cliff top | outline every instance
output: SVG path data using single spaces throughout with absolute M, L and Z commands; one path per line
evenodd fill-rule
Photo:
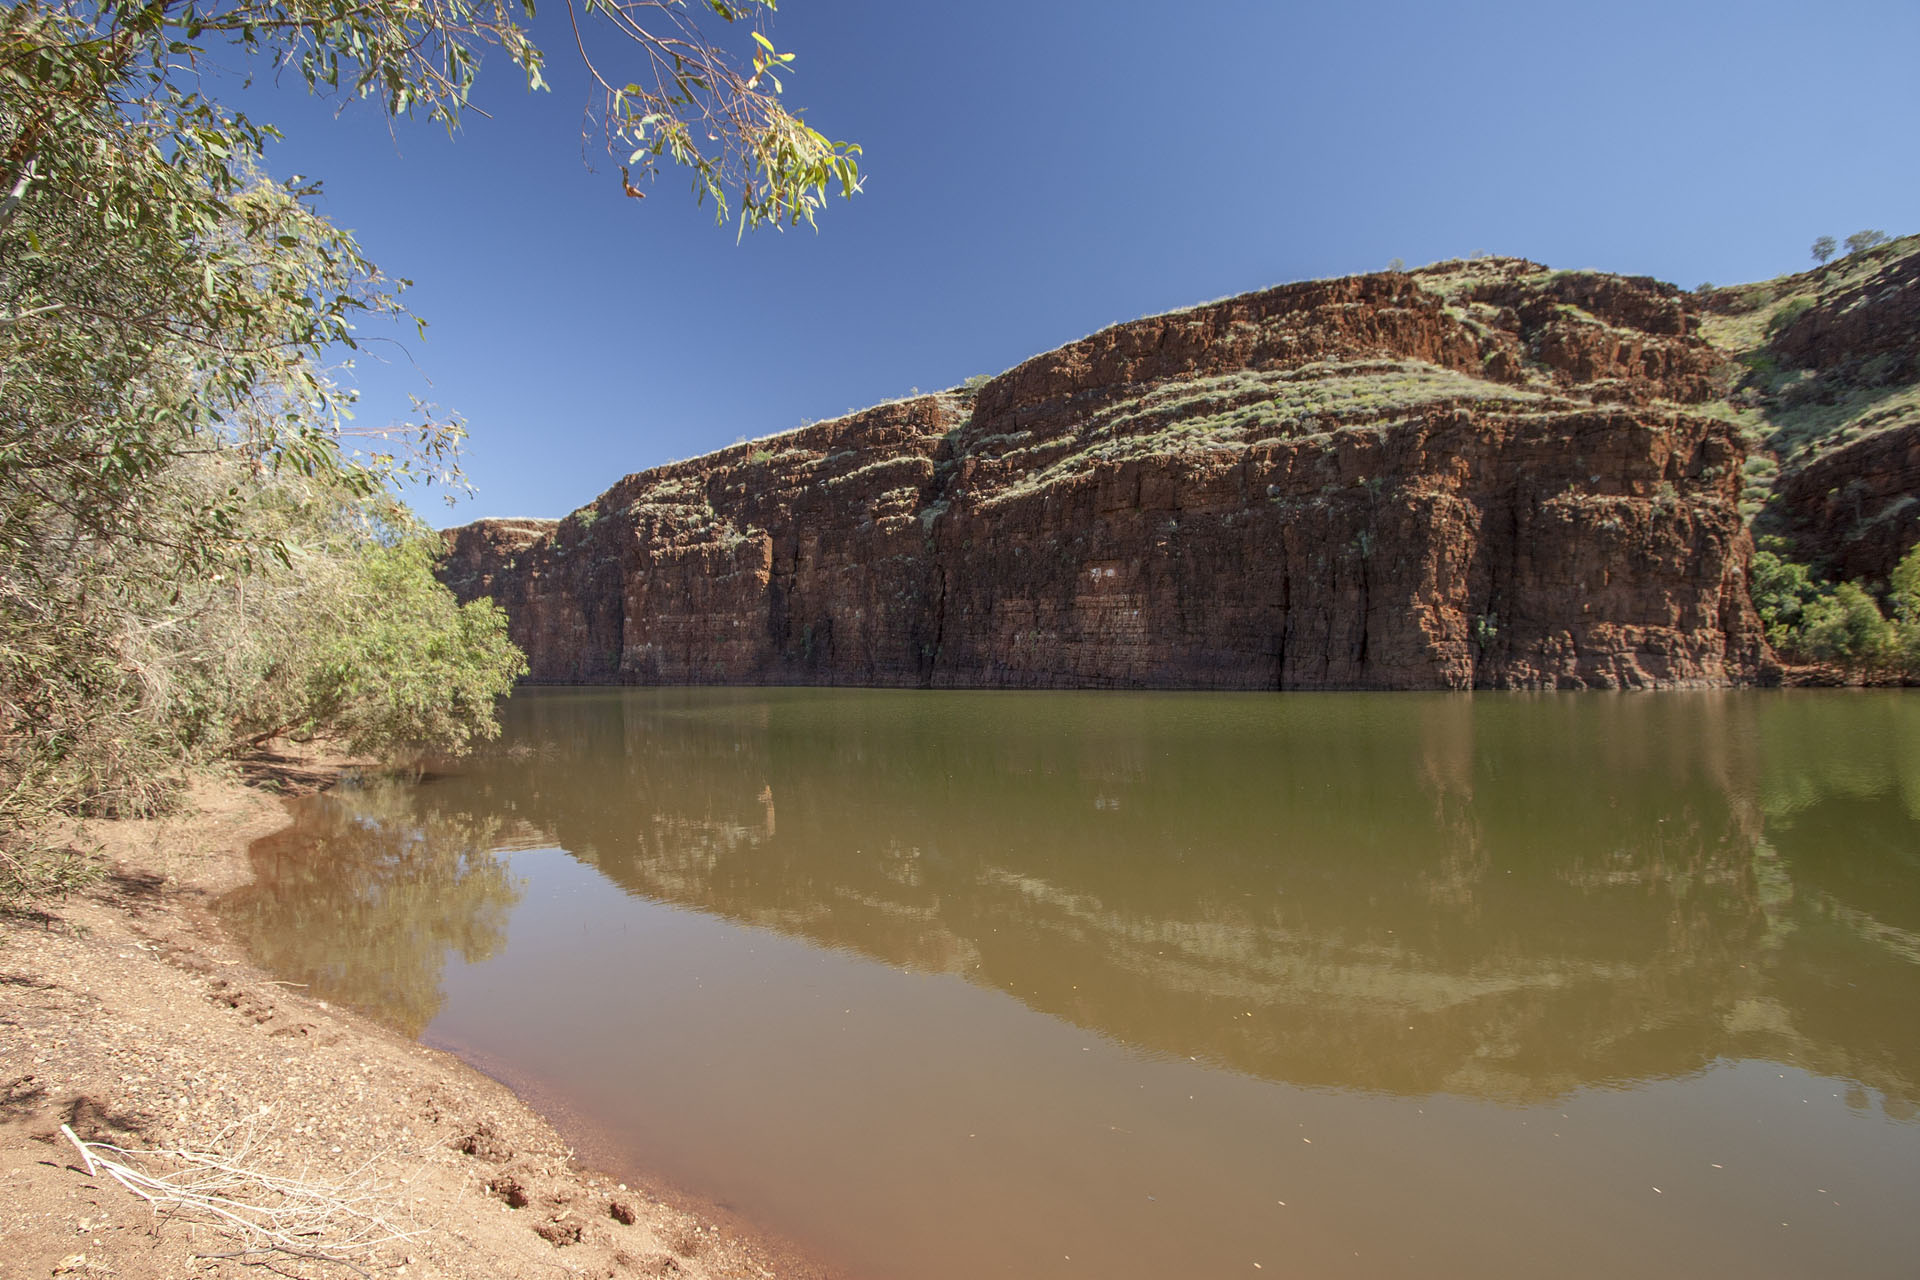
M 1757 283 L 1703 291 L 1703 335 L 1736 363 L 1726 400 L 1729 414 L 1787 471 L 1803 467 L 1828 453 L 1874 432 L 1920 423 L 1920 236 L 1909 236 L 1847 256 L 1814 269 Z
M 941 437 L 939 463 L 969 461 L 1038 486 L 1104 460 L 1208 449 L 1231 451 L 1265 440 L 1387 423 L 1434 407 L 1498 405 L 1510 410 L 1548 412 L 1605 404 L 1707 406 L 1724 391 L 1726 356 L 1702 335 L 1702 299 L 1651 278 L 1553 270 L 1520 258 L 1488 258 L 1438 263 L 1428 267 L 1282 285 L 1115 325 L 949 391 L 897 400 L 629 475 L 561 523 L 589 527 L 602 515 L 638 504 L 671 508 L 696 495 L 705 474 L 741 467 L 766 468 L 768 475 L 830 484 L 870 465 L 886 465 L 909 440 Z M 517 538 L 531 522 L 486 522 Z
M 1560 269 L 1511 256 L 1453 260 L 1419 268 L 1286 284 L 1117 324 L 948 391 L 897 400 L 629 475 L 563 521 L 486 520 L 453 537 L 492 564 L 547 536 L 570 545 L 607 515 L 644 520 L 654 537 L 726 541 L 729 526 L 714 513 L 729 500 L 715 489 L 809 486 L 881 493 L 864 518 L 901 524 L 936 519 L 947 497 L 962 493 L 987 504 L 1020 498 L 1114 463 L 1163 457 L 1227 459 L 1281 441 L 1375 429 L 1444 411 L 1539 415 L 1614 407 L 1715 417 L 1736 424 L 1749 447 L 1741 509 L 1753 519 L 1787 479 L 1848 445 L 1890 430 L 1920 426 L 1920 237 L 1914 235 L 1768 282 L 1688 291 L 1652 278 Z

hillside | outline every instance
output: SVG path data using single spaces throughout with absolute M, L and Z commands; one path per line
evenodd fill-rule
M 1913 541 L 1910 487 L 1879 455 L 1914 430 L 1915 238 L 1770 284 L 1690 293 L 1658 282 L 1492 258 L 1277 288 L 1108 328 L 970 388 L 905 400 L 630 476 L 563 521 L 485 521 L 451 532 L 443 576 L 459 593 L 499 599 L 539 681 L 651 683 L 807 683 L 1002 687 L 1417 688 L 1614 688 L 1763 683 L 1776 674 L 1746 594 L 1747 507 L 1809 548 L 1836 536 L 1834 509 L 1854 496 L 1874 537 L 1837 535 L 1848 548 Z
M 1881 584 L 1902 553 L 1920 539 L 1920 293 L 1920 236 L 1910 236 L 1841 259 L 1818 269 L 1758 284 L 1707 292 L 1703 335 L 1734 359 L 1725 410 L 1754 442 L 1747 507 L 1758 534 L 1784 537 L 1795 556 L 1836 578 Z

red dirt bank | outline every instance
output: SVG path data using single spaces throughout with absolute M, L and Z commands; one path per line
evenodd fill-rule
M 466 1280 L 558 1277 L 821 1277 L 815 1264 L 689 1201 L 581 1169 L 560 1134 L 502 1086 L 455 1060 L 270 978 L 249 964 L 209 911 L 212 899 L 248 878 L 247 843 L 286 824 L 281 804 L 229 781 L 203 781 L 172 819 L 88 823 L 80 843 L 101 846 L 111 872 L 99 887 L 33 915 L 0 916 L 0 1277 L 134 1278 L 381 1275 Z M 59 1127 L 127 1148 L 218 1151 L 251 1173 L 344 1183 L 363 1210 L 407 1235 L 335 1262 L 313 1255 L 332 1235 L 295 1240 L 283 1251 L 248 1251 L 253 1242 L 194 1212 L 158 1212 L 102 1172 L 90 1177 Z M 239 1180 L 231 1194 L 247 1203 L 274 1203 L 256 1181 Z M 142 1157 L 129 1162 L 157 1175 L 179 1169 L 175 1161 Z M 329 769 L 293 766 L 308 786 L 326 781 Z

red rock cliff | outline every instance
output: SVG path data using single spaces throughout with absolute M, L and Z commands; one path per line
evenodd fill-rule
M 1024 363 L 977 390 L 912 399 L 628 477 L 564 522 L 481 522 L 453 532 L 443 576 L 464 597 L 491 593 L 505 608 L 537 680 L 558 682 L 797 683 L 948 686 L 1465 689 L 1470 687 L 1613 688 L 1746 683 L 1766 676 L 1768 661 L 1744 586 L 1748 543 L 1736 505 L 1744 449 L 1728 424 L 1686 408 L 1712 395 L 1721 360 L 1698 336 L 1689 298 L 1665 285 L 1495 261 L 1288 286 L 1115 327 Z

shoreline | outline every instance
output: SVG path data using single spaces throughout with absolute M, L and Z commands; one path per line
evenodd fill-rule
M 213 901 L 252 878 L 250 843 L 288 825 L 283 798 L 324 789 L 360 763 L 303 754 L 245 761 L 232 777 L 197 779 L 179 812 L 163 819 L 86 821 L 75 842 L 100 848 L 108 876 L 81 893 L 0 919 L 0 1203 L 0 1269 L 11 1275 L 253 1277 L 264 1264 L 284 1275 L 388 1274 L 469 1280 L 534 1275 L 828 1278 L 833 1272 L 795 1246 L 653 1176 L 613 1176 L 582 1164 L 561 1130 L 591 1131 L 583 1117 L 551 1117 L 477 1066 L 274 978 L 254 965 L 216 917 Z M 236 1199 L 263 1204 L 262 1175 L 336 1184 L 340 1200 L 379 1220 L 390 1239 L 329 1256 L 324 1245 L 351 1237 L 342 1217 L 301 1246 L 244 1237 L 201 1212 L 159 1212 L 101 1171 L 91 1177 L 61 1126 L 87 1141 L 146 1151 L 216 1152 L 233 1168 Z M 177 1156 L 120 1157 L 156 1177 L 184 1168 Z
M 1920 686 L 1920 678 L 1891 667 L 1855 668 L 1819 662 L 1788 663 L 1777 658 L 1766 679 L 1693 681 L 1616 688 L 1537 686 L 1445 688 L 1439 687 L 1338 686 L 1282 688 L 1255 688 L 1218 684 L 978 683 L 920 684 L 830 680 L 775 680 L 733 679 L 662 681 L 599 680 L 587 681 L 527 676 L 516 681 L 513 689 L 610 690 L 820 690 L 947 693 L 1054 693 L 1156 695 L 1215 694 L 1260 696 L 1379 694 L 1531 695 L 1546 694 L 1633 696 L 1707 692 L 1745 693 L 1808 688 L 1892 689 Z

